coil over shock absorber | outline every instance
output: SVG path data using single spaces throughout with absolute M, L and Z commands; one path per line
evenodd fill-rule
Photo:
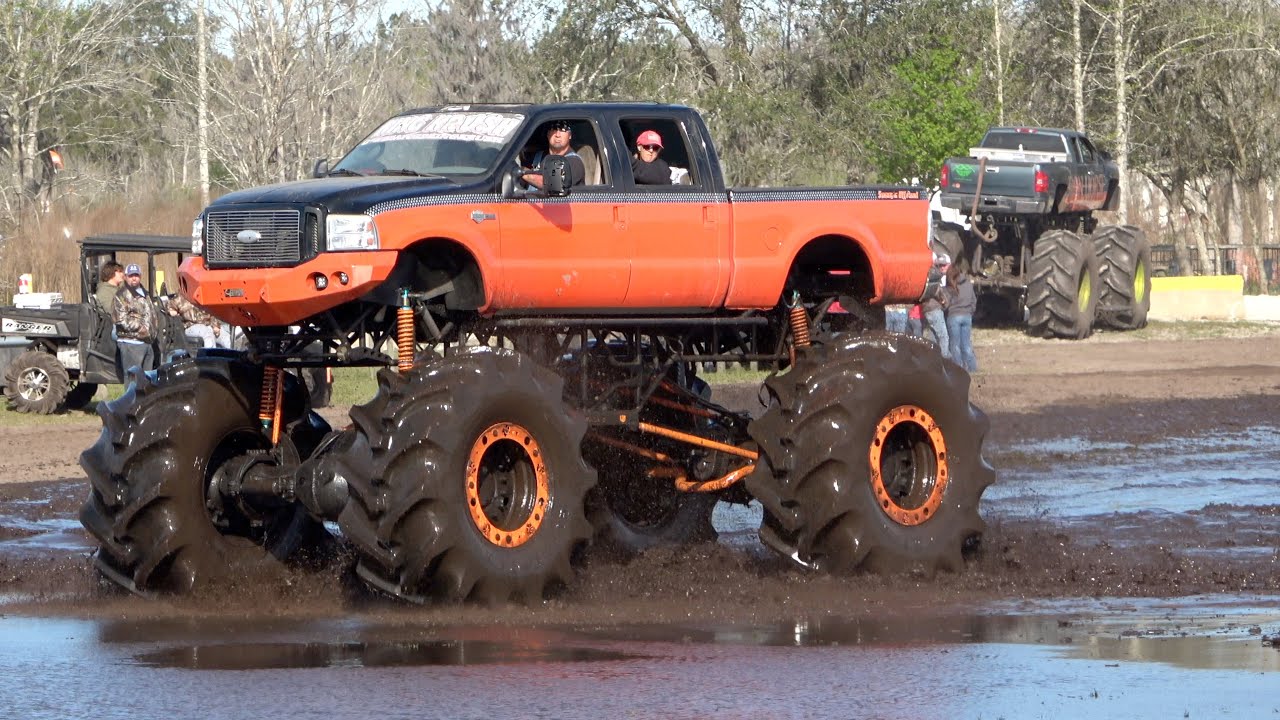
M 789 304 L 789 323 L 792 334 L 792 347 L 809 347 L 811 339 L 811 330 L 809 317 L 802 303 L 798 292 L 793 292 Z
M 263 377 L 261 386 L 259 418 L 264 434 L 270 434 L 272 446 L 278 443 L 280 434 L 280 420 L 283 386 L 283 369 L 279 367 L 265 366 L 263 372 Z
M 415 348 L 414 315 L 413 311 L 409 304 L 409 292 L 408 288 L 401 288 L 401 305 L 397 310 L 396 340 L 397 344 L 397 365 L 400 373 L 405 373 L 411 370 L 415 363 Z

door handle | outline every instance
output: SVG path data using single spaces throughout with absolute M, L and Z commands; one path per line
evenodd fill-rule
M 616 228 L 620 230 L 626 230 L 627 216 L 625 206 L 619 205 L 615 205 L 613 208 L 613 221 Z

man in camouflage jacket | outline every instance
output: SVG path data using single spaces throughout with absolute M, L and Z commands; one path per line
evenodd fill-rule
M 126 270 L 125 280 L 114 297 L 112 312 L 118 343 L 122 370 L 126 373 L 135 365 L 144 371 L 153 369 L 154 361 L 153 343 L 156 337 L 157 323 L 154 306 L 146 290 L 141 287 L 141 273 L 138 265 L 132 263 Z
M 204 348 L 216 347 L 230 348 L 230 334 L 221 322 L 180 294 L 173 294 L 168 301 L 168 311 L 170 315 L 182 318 L 185 328 L 184 332 L 188 337 L 199 337 Z

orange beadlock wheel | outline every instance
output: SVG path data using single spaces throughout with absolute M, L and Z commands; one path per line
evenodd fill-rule
M 502 422 L 489 426 L 473 442 L 466 467 L 465 494 L 470 517 L 482 536 L 491 544 L 505 548 L 517 547 L 527 542 L 537 534 L 545 518 L 550 495 L 548 473 L 540 446 L 531 432 L 516 423 Z
M 869 450 L 870 482 L 881 510 L 894 521 L 903 526 L 920 525 L 934 516 L 941 504 L 948 481 L 948 460 L 944 435 L 931 415 L 916 405 L 901 405 L 885 413 L 877 424 Z

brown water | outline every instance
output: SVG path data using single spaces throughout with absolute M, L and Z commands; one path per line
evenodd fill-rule
M 243 718 L 248 717 L 563 718 L 1158 718 L 1207 717 L 1262 718 L 1280 715 L 1280 650 L 1262 644 L 1260 628 L 1280 629 L 1280 610 L 1263 598 L 1202 597 L 1178 606 L 1115 600 L 1017 613 L 948 614 L 888 622 L 808 621 L 765 626 L 691 624 L 527 629 L 387 624 L 360 618 L 320 621 L 218 621 L 180 620 L 133 622 L 20 617 L 0 617 L 0 688 L 5 699 L 0 716 L 17 718 Z M 1113 621 L 1118 606 L 1124 606 L 1124 622 Z
M 0 718 L 873 718 L 926 720 L 1058 718 L 1280 718 L 1280 432 L 1268 425 L 1135 445 L 1067 437 L 989 449 L 1001 477 L 984 498 L 983 513 L 992 527 L 983 555 L 964 575 L 927 581 L 813 578 L 788 571 L 754 539 L 759 509 L 721 506 L 715 519 L 722 538 L 714 548 L 655 555 L 624 567 L 590 567 L 567 597 L 536 609 L 411 609 L 379 601 L 345 599 L 336 578 L 313 578 L 280 592 L 264 592 L 261 604 L 225 609 L 214 601 L 190 607 L 123 596 L 97 584 L 86 557 L 92 548 L 74 518 L 83 494 L 82 482 L 59 482 L 10 487 L 0 499 Z

